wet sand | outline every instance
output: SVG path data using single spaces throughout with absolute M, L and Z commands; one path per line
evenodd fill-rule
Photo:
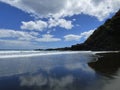
M 103 53 L 95 54 L 98 56 L 98 60 L 94 62 L 95 61 L 91 62 L 90 62 L 87 64 L 97 72 L 101 73 L 102 74 L 108 75 L 112 74 L 116 74 L 114 73 L 117 72 L 120 67 L 120 52 L 118 53 L 113 53 L 115 52 L 111 53 Z

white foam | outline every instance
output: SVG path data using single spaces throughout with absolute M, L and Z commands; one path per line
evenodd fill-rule
M 120 51 L 94 51 L 91 53 L 95 54 L 106 53 L 119 53 Z
M 12 53 L 33 53 L 42 52 L 40 51 L 0 51 L 0 54 L 6 54 L 9 53 L 7 54 Z
M 50 55 L 54 55 L 67 54 L 81 53 L 91 53 L 91 51 L 0 51 L 0 58 L 12 58 L 25 57 L 30 57 L 39 56 Z

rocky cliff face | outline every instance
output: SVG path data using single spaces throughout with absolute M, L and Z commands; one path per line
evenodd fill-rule
M 112 18 L 107 20 L 103 25 L 97 28 L 97 30 L 95 30 L 93 34 L 82 44 L 74 45 L 70 48 L 73 50 L 120 50 L 120 9 Z

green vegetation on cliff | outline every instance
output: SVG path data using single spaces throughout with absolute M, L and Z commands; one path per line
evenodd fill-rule
M 93 34 L 82 44 L 73 45 L 71 48 L 71 50 L 120 50 L 120 10 L 110 19 L 106 20 L 106 22 L 95 30 Z

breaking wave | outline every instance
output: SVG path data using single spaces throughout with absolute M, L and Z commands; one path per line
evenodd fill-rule
M 91 53 L 91 51 L 0 51 L 0 58 L 11 58 L 24 57 L 30 57 L 39 56 L 50 55 L 54 55 L 67 54 L 81 53 Z

